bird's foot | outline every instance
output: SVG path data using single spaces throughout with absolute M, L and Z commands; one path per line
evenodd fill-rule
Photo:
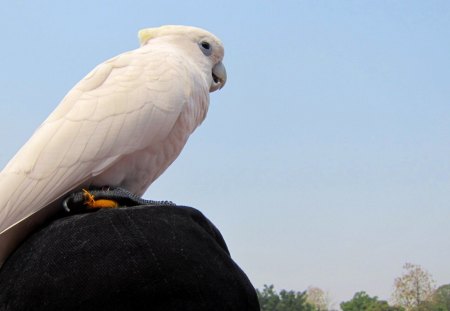
M 103 199 L 95 200 L 95 198 L 93 194 L 92 194 L 88 191 L 84 189 L 82 189 L 85 200 L 84 205 L 88 206 L 88 208 L 116 208 L 119 206 L 118 202 L 114 201 L 115 200 Z

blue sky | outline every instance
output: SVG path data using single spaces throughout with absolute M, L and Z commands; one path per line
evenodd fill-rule
M 97 64 L 115 55 L 138 46 L 136 35 L 139 29 L 167 24 L 197 25 L 216 34 L 225 43 L 228 80 L 226 87 L 212 95 L 208 117 L 193 135 L 180 157 L 148 191 L 145 197 L 168 200 L 198 208 L 217 225 L 224 235 L 234 258 L 246 272 L 255 286 L 261 288 L 264 283 L 273 284 L 279 289 L 305 290 L 310 285 L 321 287 L 338 303 L 361 290 L 385 299 L 390 297 L 395 277 L 400 276 L 404 262 L 420 264 L 432 274 L 438 285 L 450 282 L 450 208 L 450 3 L 445 1 L 232 1 L 217 3 L 205 1 L 18 1 L 0 1 L 0 27 L 2 31 L 2 47 L 0 51 L 0 113 L 3 117 L 0 126 L 1 147 L 0 166 L 4 165 L 59 102 L 68 90 Z

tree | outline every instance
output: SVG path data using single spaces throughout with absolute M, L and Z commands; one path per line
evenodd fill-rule
M 373 303 L 377 301 L 377 297 L 371 297 L 366 293 L 363 291 L 354 294 L 353 298 L 349 301 L 340 303 L 340 306 L 343 311 L 358 311 L 367 310 Z
M 420 309 L 425 309 L 425 307 L 419 307 L 425 305 L 425 302 L 431 300 L 434 289 L 434 281 L 429 273 L 423 269 L 418 265 L 407 263 L 402 268 L 407 271 L 400 277 L 396 278 L 394 284 L 395 288 L 393 296 L 395 303 L 403 307 L 408 311 Z
M 315 287 L 310 286 L 307 290 L 307 302 L 315 307 L 315 310 L 320 311 L 325 311 L 329 309 L 330 305 L 330 300 L 328 294 L 326 293 L 321 289 L 317 287 Z
M 356 293 L 350 301 L 340 303 L 340 306 L 343 311 L 402 311 L 403 308 L 396 306 L 390 306 L 386 301 L 382 300 L 378 300 L 378 297 L 374 296 L 375 297 L 370 297 L 366 292 L 362 291 Z
M 436 289 L 432 296 L 432 300 L 431 298 L 433 304 L 434 310 L 439 311 L 450 311 L 450 284 L 446 284 L 448 285 L 443 285 Z
M 261 293 L 257 288 L 256 290 L 261 309 L 262 311 L 265 310 L 269 311 L 270 310 L 275 310 L 276 307 L 279 303 L 280 299 L 277 293 L 274 289 L 273 285 L 268 286 L 264 285 L 263 291 Z
M 281 290 L 279 294 L 275 291 L 273 284 L 269 286 L 265 285 L 262 291 L 256 290 L 261 307 L 261 311 L 314 311 L 314 307 L 306 302 L 306 292 L 297 292 L 291 291 Z

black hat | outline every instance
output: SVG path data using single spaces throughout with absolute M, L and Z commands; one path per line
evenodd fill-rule
M 0 310 L 199 310 L 259 310 L 258 300 L 254 289 L 247 277 L 231 258 L 225 242 L 216 227 L 196 209 L 178 206 L 136 206 L 132 207 L 99 210 L 95 212 L 72 215 L 57 219 L 33 234 L 11 255 L 0 270 Z

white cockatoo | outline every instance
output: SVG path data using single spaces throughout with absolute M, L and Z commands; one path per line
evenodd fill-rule
M 143 29 L 139 33 L 141 47 L 115 57 L 99 65 L 75 86 L 6 166 L 0 174 L 0 266 L 13 249 L 39 224 L 50 216 L 69 192 L 90 186 L 117 186 L 141 196 L 154 180 L 161 175 L 180 153 L 189 136 L 205 118 L 209 104 L 209 94 L 223 87 L 226 81 L 226 72 L 222 62 L 224 51 L 221 41 L 211 33 L 199 28 L 183 26 L 162 26 L 158 28 Z

